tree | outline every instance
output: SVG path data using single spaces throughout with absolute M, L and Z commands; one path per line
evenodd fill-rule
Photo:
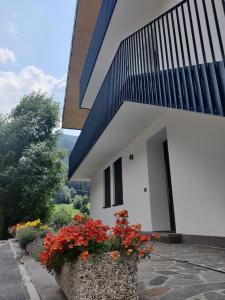
M 76 209 L 80 210 L 82 206 L 83 197 L 79 195 L 76 195 L 73 199 L 73 207 Z
M 59 192 L 54 198 L 54 202 L 57 204 L 67 204 L 71 203 L 72 198 L 71 197 L 71 192 L 70 188 L 66 185 L 62 187 Z
M 78 195 L 91 197 L 90 196 L 90 186 L 89 182 L 85 182 L 81 181 L 83 182 L 68 182 L 68 184 L 69 188 L 74 189 L 76 193 L 74 194 Z
M 59 121 L 59 105 L 53 101 L 53 98 L 41 93 L 32 93 L 21 99 L 20 104 L 7 116 L 0 117 L 0 238 L 7 238 L 7 227 L 22 221 L 40 218 L 45 222 L 48 218 L 53 205 L 52 199 L 55 195 L 61 186 L 63 169 L 62 163 L 63 153 L 56 150 L 56 142 L 58 137 L 58 133 L 55 129 Z
M 65 208 L 61 207 L 60 208 L 60 209 L 54 211 L 51 217 L 51 225 L 56 229 L 58 229 L 64 226 L 69 225 L 69 224 L 72 220 L 72 216 L 70 212 L 68 212 Z
M 76 195 L 73 199 L 73 207 L 76 209 L 80 210 L 81 213 L 85 213 L 89 214 L 90 213 L 89 210 L 90 202 L 89 197 L 85 196 Z

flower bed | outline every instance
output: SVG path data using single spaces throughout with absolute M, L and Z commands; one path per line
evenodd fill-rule
M 48 232 L 52 230 L 49 226 L 42 223 L 40 219 L 38 219 L 34 221 L 29 221 L 25 223 L 20 223 L 16 225 L 9 228 L 9 232 L 11 236 L 15 237 L 16 239 L 19 243 L 20 247 L 28 252 L 33 256 L 38 259 L 39 259 L 40 253 L 43 252 L 43 239 L 47 234 Z M 40 247 L 40 246 L 42 242 L 42 247 Z
M 42 224 L 41 220 L 39 219 L 33 221 L 29 221 L 25 223 L 17 224 L 18 225 L 14 226 L 15 228 L 15 232 L 17 232 L 26 228 L 37 228 L 43 230 L 45 230 L 49 228 L 48 225 Z
M 137 260 L 149 257 L 153 249 L 153 245 L 148 245 L 152 237 L 159 238 L 158 234 L 147 235 L 141 234 L 141 224 L 129 225 L 128 218 L 128 213 L 125 209 L 115 214 L 116 219 L 116 223 L 114 227 L 110 228 L 99 220 L 95 220 L 85 215 L 76 215 L 72 224 L 63 228 L 56 234 L 49 233 L 44 240 L 44 245 L 45 249 L 41 255 L 41 262 L 50 272 L 54 272 L 60 285 L 67 296 L 69 300 L 84 299 L 138 299 L 137 278 Z

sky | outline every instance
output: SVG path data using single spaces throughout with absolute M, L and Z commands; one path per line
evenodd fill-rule
M 0 113 L 5 114 L 9 112 L 11 108 L 18 104 L 22 96 L 34 90 L 35 91 L 41 90 L 49 95 L 53 95 L 55 100 L 60 103 L 61 110 L 63 107 L 64 96 L 66 83 L 66 77 L 69 59 L 70 49 L 75 12 L 76 0 L 2 0 L 0 14 Z M 78 135 L 80 131 L 64 130 L 62 131 L 67 134 Z

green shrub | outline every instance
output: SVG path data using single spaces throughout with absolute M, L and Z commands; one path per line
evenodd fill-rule
M 37 228 L 32 227 L 28 227 L 23 229 L 22 229 L 17 232 L 16 237 L 18 241 L 20 246 L 22 249 L 26 249 L 26 246 L 30 243 L 37 239 L 39 236 L 39 232 Z
M 89 214 L 89 204 L 90 202 L 89 197 L 85 196 L 78 196 L 78 195 L 74 197 L 73 202 L 73 207 L 76 209 L 80 210 L 81 213 L 85 214 L 85 213 Z
M 50 232 L 52 232 L 52 229 L 48 229 L 44 230 L 40 230 L 38 233 L 38 237 L 42 239 L 46 237 L 46 235 Z
M 82 206 L 80 210 L 82 214 L 85 214 L 89 215 L 90 213 L 89 208 L 86 206 Z
M 82 204 L 81 200 L 77 200 L 73 203 L 73 207 L 78 210 L 80 210 L 82 206 Z
M 62 207 L 63 208 L 61 208 L 53 213 L 51 219 L 51 225 L 54 227 L 52 228 L 58 229 L 69 224 L 72 220 L 72 216 L 66 209 Z
M 89 206 L 87 205 L 91 202 L 90 201 L 89 197 L 85 196 L 83 198 L 83 206 Z

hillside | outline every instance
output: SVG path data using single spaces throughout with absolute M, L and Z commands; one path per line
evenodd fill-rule
M 62 133 L 59 137 L 58 142 L 58 148 L 63 150 L 63 149 L 67 150 L 67 154 L 65 159 L 65 163 L 68 164 L 68 162 L 69 156 L 77 140 L 78 136 L 74 136 L 63 134 Z
M 62 149 L 67 149 L 70 153 L 73 148 L 78 137 L 79 136 L 74 136 L 63 134 L 61 134 L 58 141 L 58 147 Z
M 67 154 L 64 160 L 65 163 L 68 167 L 69 161 L 69 156 L 78 138 L 78 136 L 74 136 L 62 134 L 59 138 L 58 141 L 58 149 L 65 149 L 67 150 Z M 89 196 L 90 188 L 89 183 L 87 182 L 68 182 L 67 184 L 69 188 L 76 190 L 76 194 L 84 196 L 84 195 Z

